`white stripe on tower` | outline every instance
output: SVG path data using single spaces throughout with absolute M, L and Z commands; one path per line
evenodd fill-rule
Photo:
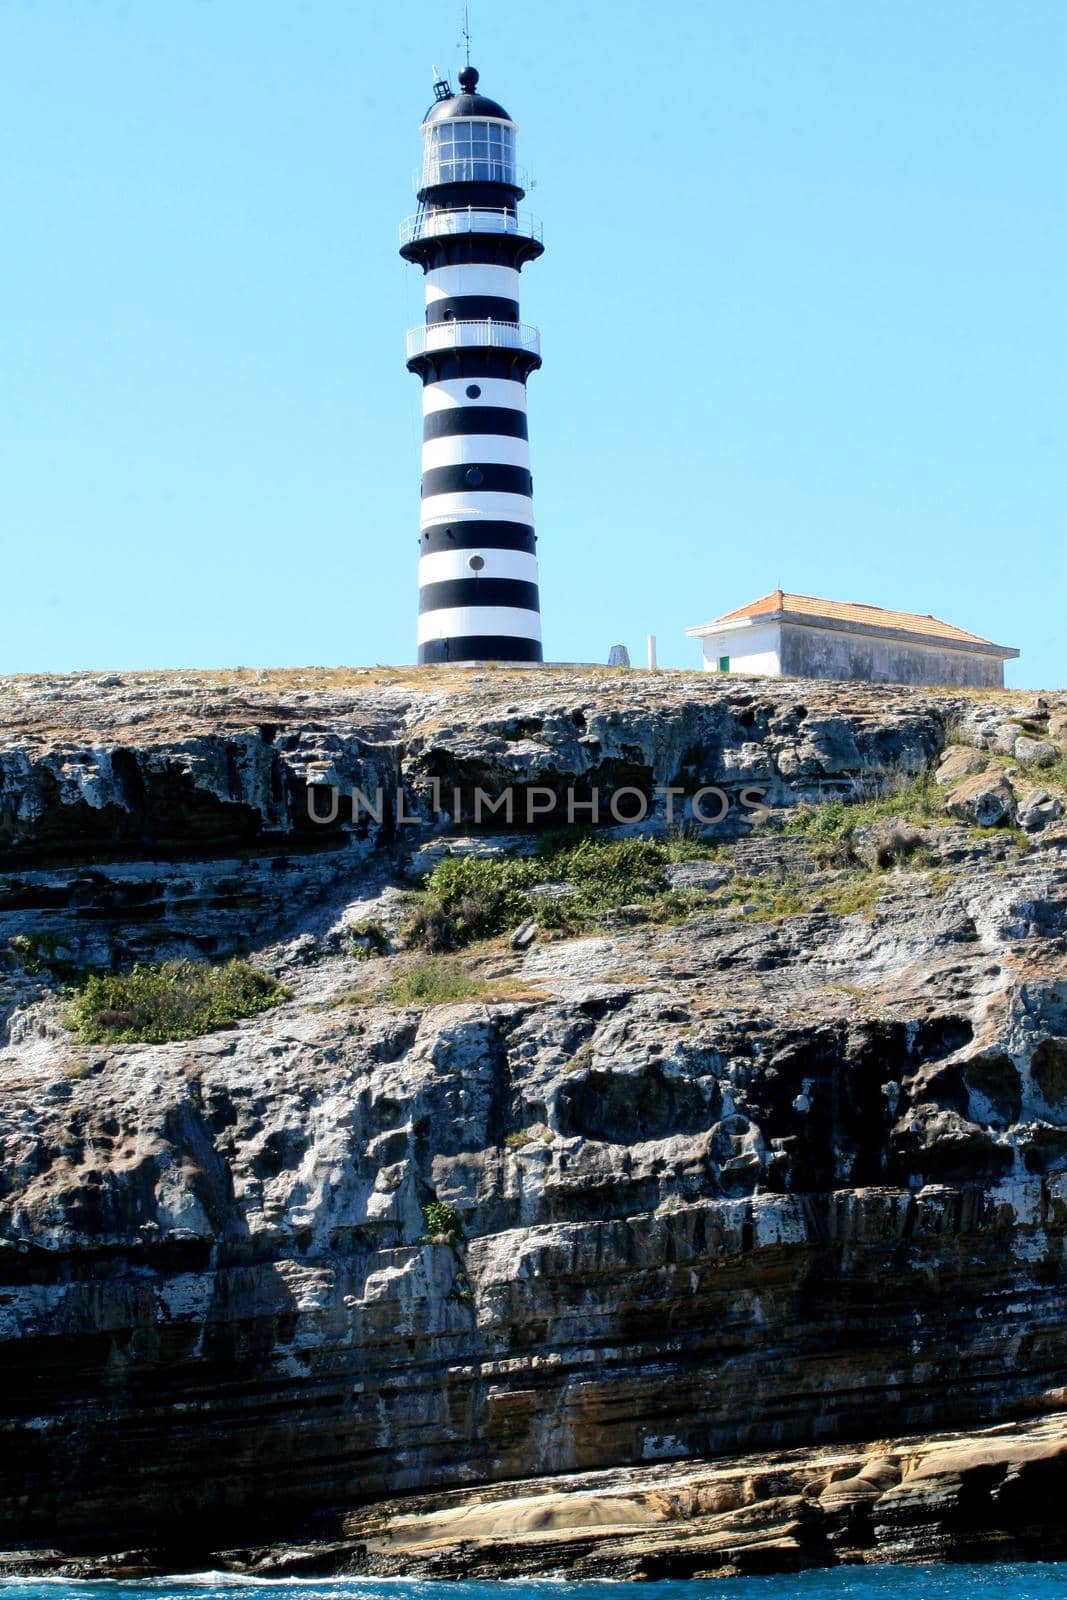
M 443 550 L 419 557 L 419 583 L 421 588 L 429 584 L 470 578 L 472 570 L 478 570 L 481 578 L 505 578 L 536 584 L 538 580 L 537 560 L 534 556 L 521 551 L 505 550 L 487 546 L 458 550 Z M 471 559 L 481 560 L 482 566 L 477 569 L 471 569 Z
M 423 389 L 423 410 L 425 415 L 442 410 L 479 405 L 517 410 L 526 413 L 526 388 L 523 382 L 498 378 L 480 377 L 477 381 L 479 396 L 472 398 L 465 393 L 471 385 L 468 379 L 452 379 L 427 382 Z
M 530 497 L 516 494 L 467 491 L 429 496 L 423 499 L 420 517 L 420 528 L 425 529 L 439 524 L 466 520 L 489 519 L 522 523 L 532 528 L 534 524 L 533 503 Z
M 422 468 L 424 472 L 442 466 L 486 463 L 514 465 L 530 470 L 529 443 L 522 438 L 496 434 L 461 434 L 426 440 L 422 448 Z
M 533 610 L 505 607 L 467 607 L 443 608 L 421 614 L 418 623 L 418 642 L 422 644 L 454 637 L 477 636 L 512 636 L 523 639 L 539 641 L 541 637 L 539 613 Z
M 484 296 L 517 301 L 519 297 L 519 271 L 513 268 L 487 264 L 463 264 L 429 270 L 425 276 L 426 301 L 431 303 L 437 300 L 457 297 Z

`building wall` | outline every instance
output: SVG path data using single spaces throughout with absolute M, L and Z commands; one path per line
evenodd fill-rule
M 707 638 L 702 641 L 704 670 L 717 671 L 719 659 L 725 656 L 730 658 L 730 671 L 778 677 L 782 671 L 780 660 L 780 641 L 781 625 L 777 622 L 757 624 Z
M 792 623 L 781 623 L 780 671 L 785 675 L 812 678 L 931 685 L 1003 686 L 1003 663 L 1001 658 L 954 649 L 941 649 L 934 645 L 881 639 L 839 629 L 811 628 Z M 705 650 L 714 641 L 705 640 Z

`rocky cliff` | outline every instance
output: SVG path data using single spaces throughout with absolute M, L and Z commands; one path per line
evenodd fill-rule
M 318 1538 L 327 1565 L 388 1571 L 385 1498 L 439 1493 L 450 1571 L 470 1570 L 454 1493 L 469 1486 L 625 1469 L 642 1491 L 685 1477 L 693 1510 L 727 1509 L 705 1458 L 999 1425 L 1043 1414 L 1041 1483 L 1059 1471 L 1067 1361 L 1063 1245 L 1067 1211 L 1067 958 L 1064 939 L 1063 698 L 546 669 L 542 671 L 176 675 L 5 680 L 0 687 L 0 1312 L 1 1541 L 71 1551 L 150 1545 L 163 1565 L 278 1537 Z M 476 795 L 540 795 L 537 824 L 566 821 L 567 797 L 644 800 L 651 832 L 703 784 L 727 796 L 707 850 L 669 866 L 671 899 L 615 907 L 597 926 L 471 943 L 462 958 L 472 997 L 445 1004 L 398 1001 L 395 979 L 424 959 L 405 944 L 413 883 L 444 851 L 529 849 L 533 831 L 454 827 Z M 65 1024 L 63 990 L 96 968 L 239 951 L 284 981 L 291 997 L 262 1015 L 173 1043 L 84 1044 Z M 800 808 L 894 793 L 937 771 L 922 812 L 837 833 L 790 826 Z M 806 1505 L 867 1461 L 847 1454 L 760 1480 Z M 853 1516 L 847 1537 L 790 1542 L 784 1564 L 885 1549 Z M 889 1475 L 898 1549 L 907 1549 L 905 1480 L 925 1458 L 914 1438 Z M 667 1568 L 692 1572 L 746 1561 L 730 1533 Z M 648 1561 L 600 1537 L 596 1571 L 642 1572 Z M 387 953 L 366 961 L 369 922 Z M 743 804 L 755 787 L 770 816 Z

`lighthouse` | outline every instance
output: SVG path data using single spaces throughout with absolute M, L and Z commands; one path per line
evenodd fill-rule
M 460 93 L 443 80 L 434 84 L 434 101 L 422 122 L 423 154 L 417 212 L 402 225 L 400 255 L 424 269 L 425 321 L 407 334 L 407 367 L 422 379 L 423 425 L 419 567 L 418 660 L 422 663 L 485 661 L 539 662 L 543 659 L 526 404 L 526 379 L 541 365 L 539 331 L 519 321 L 520 268 L 543 253 L 540 224 L 518 206 L 525 194 L 516 160 L 516 125 L 501 105 L 477 91 L 479 73 L 468 65 L 459 75 Z

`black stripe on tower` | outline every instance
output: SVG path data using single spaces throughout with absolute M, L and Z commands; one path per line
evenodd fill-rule
M 516 184 L 495 178 L 466 178 L 424 185 L 417 192 L 418 199 L 434 209 L 447 209 L 473 207 L 506 207 L 514 212 L 516 204 L 525 196 L 525 189 Z
M 543 253 L 543 244 L 537 240 L 514 234 L 486 234 L 464 233 L 413 240 L 402 246 L 399 253 L 407 260 L 420 263 L 425 271 L 451 265 L 503 265 L 518 270 L 527 262 L 535 259 Z
M 532 496 L 532 476 L 528 470 L 510 465 L 493 463 L 471 463 L 434 468 L 422 473 L 422 498 L 440 494 L 475 490 L 510 493 L 526 496 Z
M 438 526 L 423 530 L 420 539 L 420 554 L 432 554 L 447 550 L 496 549 L 535 554 L 536 535 L 532 527 L 522 523 L 476 518 L 469 521 L 459 521 L 442 527 Z
M 433 325 L 449 321 L 491 320 L 501 322 L 517 323 L 519 319 L 519 301 L 501 297 L 468 295 L 442 298 L 428 302 L 426 308 L 426 324 Z
M 539 612 L 538 584 L 522 580 L 502 578 L 473 577 L 424 584 L 420 589 L 420 613 L 455 607 L 490 606 L 503 606 Z
M 540 356 L 528 350 L 468 346 L 435 351 L 427 351 L 410 357 L 406 364 L 409 371 L 417 373 L 425 383 L 457 379 L 499 378 L 525 383 L 529 373 L 542 365 Z
M 424 420 L 424 440 L 429 440 L 460 435 L 491 434 L 528 439 L 527 413 L 514 408 L 468 405 L 438 410 L 427 414 Z
M 536 640 L 520 638 L 507 635 L 478 635 L 453 637 L 429 642 L 419 647 L 419 664 L 430 664 L 485 660 L 527 662 L 542 662 L 542 644 Z

